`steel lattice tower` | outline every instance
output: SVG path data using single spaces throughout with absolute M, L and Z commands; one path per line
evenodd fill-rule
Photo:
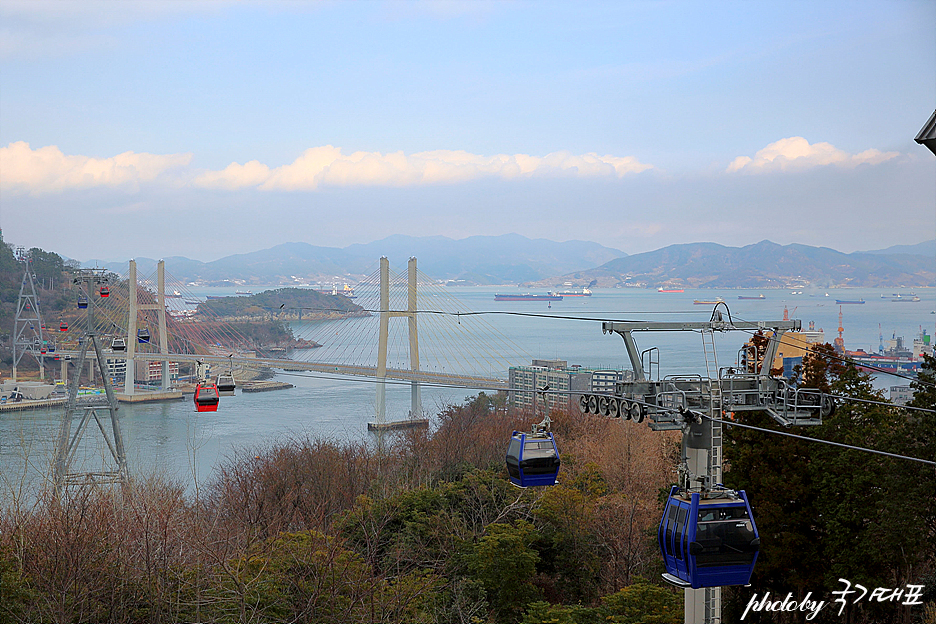
M 35 357 L 39 365 L 40 379 L 44 381 L 43 332 L 43 325 L 41 316 L 39 299 L 37 295 L 34 276 L 32 272 L 31 259 L 28 252 L 19 247 L 17 251 L 17 259 L 24 264 L 24 273 L 21 284 L 14 324 L 14 330 L 11 342 L 13 355 L 12 380 L 17 381 L 17 368 L 24 354 L 29 353 Z

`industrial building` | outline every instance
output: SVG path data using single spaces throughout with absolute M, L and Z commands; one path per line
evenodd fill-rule
M 533 405 L 534 390 L 539 390 L 548 385 L 549 389 L 546 396 L 550 408 L 566 409 L 577 406 L 579 398 L 582 394 L 593 393 L 614 393 L 614 383 L 632 380 L 633 372 L 624 370 L 584 368 L 578 365 L 569 366 L 566 360 L 544 360 L 534 359 L 530 366 L 510 367 L 509 372 L 509 388 L 508 397 L 510 405 L 514 407 L 532 409 Z

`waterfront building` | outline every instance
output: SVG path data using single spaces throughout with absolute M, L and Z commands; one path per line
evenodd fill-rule
M 820 328 L 816 330 L 814 322 L 810 321 L 806 330 L 790 332 L 786 333 L 774 361 L 774 368 L 782 368 L 784 377 L 792 378 L 794 367 L 802 364 L 803 356 L 812 349 L 814 345 L 826 344 L 824 331 Z
M 110 358 L 106 358 L 107 371 L 114 384 L 123 383 L 126 377 L 127 365 L 127 359 Z
M 890 401 L 897 405 L 904 405 L 913 399 L 913 392 L 911 386 L 907 385 L 901 386 L 890 386 Z
M 152 361 L 148 362 L 136 362 L 136 382 L 150 385 L 162 382 L 162 362 L 158 361 Z M 177 362 L 168 362 L 169 378 L 170 382 L 177 380 L 179 372 L 179 366 Z

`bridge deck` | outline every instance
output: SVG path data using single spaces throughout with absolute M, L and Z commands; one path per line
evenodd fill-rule
M 183 354 L 135 353 L 133 361 L 151 362 L 208 363 L 227 366 L 232 364 L 256 367 L 284 368 L 294 371 L 305 371 L 336 375 L 359 376 L 377 378 L 377 367 L 316 362 L 299 361 L 290 359 L 231 357 L 213 355 Z M 497 390 L 507 390 L 509 383 L 504 380 L 479 376 L 440 372 L 387 368 L 386 375 L 387 379 L 449 385 L 474 389 Z M 74 360 L 78 357 L 79 351 L 58 351 L 56 355 Z M 104 354 L 107 359 L 128 360 L 126 354 L 115 352 Z

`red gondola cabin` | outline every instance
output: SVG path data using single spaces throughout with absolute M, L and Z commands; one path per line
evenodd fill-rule
M 219 400 L 219 392 L 216 384 L 197 384 L 195 391 L 194 400 L 197 412 L 212 412 L 217 411 Z

